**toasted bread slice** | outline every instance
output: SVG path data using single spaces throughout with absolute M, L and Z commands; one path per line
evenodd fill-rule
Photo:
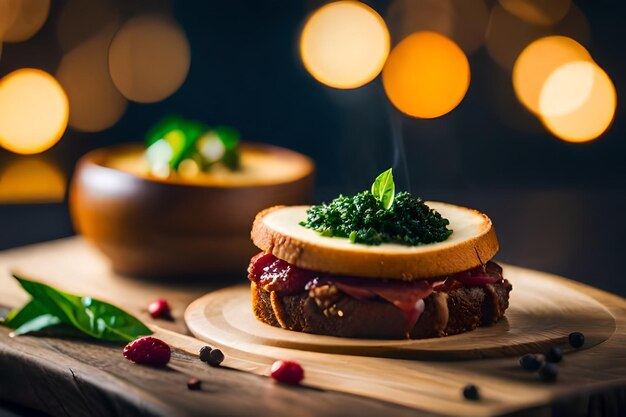
M 396 244 L 385 244 L 374 246 L 352 243 L 348 238 L 326 237 L 313 230 L 303 227 L 298 223 L 306 219 L 306 211 L 310 206 L 278 206 L 266 209 L 258 214 L 254 220 L 251 235 L 254 244 L 262 250 L 299 267 L 317 271 L 345 275 L 376 278 L 392 278 L 408 280 L 443 276 L 466 270 L 483 264 L 489 260 L 497 253 L 499 246 L 493 225 L 488 216 L 473 209 L 437 202 L 426 202 L 428 206 L 436 210 L 451 222 L 449 227 L 453 232 L 448 239 L 442 242 L 417 246 L 407 246 Z
M 251 289 L 253 312 L 259 320 L 270 325 L 296 331 L 334 336 L 379 339 L 401 339 L 405 338 L 418 339 L 447 336 L 472 330 L 480 326 L 491 325 L 503 317 L 509 303 L 509 293 L 512 288 L 510 283 L 505 280 L 500 283 L 474 287 L 461 287 L 448 292 L 434 292 L 424 299 L 425 306 L 424 311 L 413 328 L 407 329 L 407 319 L 397 307 L 385 300 L 358 300 L 349 296 L 341 296 L 334 307 L 343 312 L 342 316 L 324 314 L 307 292 L 282 296 L 275 292 L 269 292 L 251 283 Z

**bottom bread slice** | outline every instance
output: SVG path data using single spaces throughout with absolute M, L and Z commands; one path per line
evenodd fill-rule
M 491 325 L 503 317 L 509 303 L 509 294 L 513 287 L 506 279 L 503 282 L 478 286 L 456 288 L 446 292 L 436 291 L 424 299 L 424 310 L 415 325 L 410 330 L 408 320 L 401 310 L 392 304 L 382 299 L 368 300 L 360 300 L 335 291 L 332 305 L 325 308 L 307 292 L 291 295 L 283 295 L 265 290 L 251 282 L 252 305 L 255 316 L 261 321 L 270 325 L 296 331 L 333 336 L 378 339 L 401 339 L 405 338 L 418 339 L 447 336 L 472 330 L 481 325 Z

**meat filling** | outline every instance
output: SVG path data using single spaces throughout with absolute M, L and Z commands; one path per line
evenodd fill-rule
M 331 308 L 335 299 L 342 294 L 360 300 L 369 300 L 382 299 L 394 305 L 402 311 L 410 328 L 417 322 L 424 309 L 424 299 L 434 292 L 445 293 L 457 288 L 466 287 L 484 286 L 503 282 L 502 268 L 492 260 L 481 266 L 447 276 L 419 280 L 407 281 L 392 279 L 377 279 L 336 275 L 304 269 L 262 252 L 252 258 L 248 270 L 248 278 L 258 286 L 269 292 L 275 292 L 282 296 L 295 294 L 307 291 L 310 297 L 314 298 L 321 309 Z

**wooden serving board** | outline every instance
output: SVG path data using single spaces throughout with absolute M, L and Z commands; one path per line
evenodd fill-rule
M 546 416 L 556 409 L 563 415 L 603 415 L 623 415 L 626 404 L 626 299 L 555 276 L 508 266 L 505 272 L 513 283 L 512 303 L 518 303 L 506 325 L 484 331 L 514 332 L 518 345 L 488 345 L 474 354 L 472 347 L 461 347 L 462 337 L 477 337 L 481 331 L 470 335 L 421 342 L 420 348 L 374 348 L 379 351 L 396 350 L 409 359 L 367 356 L 352 347 L 335 354 L 332 340 L 321 344 L 311 351 L 288 344 L 308 335 L 286 332 L 277 339 L 251 340 L 239 330 L 226 339 L 219 331 L 206 335 L 211 344 L 223 349 L 226 355 L 224 367 L 266 376 L 274 360 L 294 359 L 304 366 L 306 374 L 303 389 L 274 384 L 269 379 L 207 366 L 197 359 L 198 348 L 206 342 L 187 335 L 182 316 L 187 305 L 212 290 L 235 283 L 212 278 L 200 283 L 146 282 L 119 276 L 111 272 L 107 260 L 78 237 L 0 253 L 0 306 L 16 307 L 28 299 L 7 271 L 14 269 L 68 291 L 92 295 L 114 303 L 136 314 L 155 329 L 156 334 L 176 349 L 168 369 L 153 369 L 128 363 L 121 356 L 121 346 L 90 341 L 28 336 L 10 338 L 6 329 L 0 329 L 0 398 L 23 403 L 55 415 L 98 415 L 186 416 L 212 412 L 221 415 L 294 415 L 296 406 L 302 415 L 383 415 L 404 416 L 461 415 L 492 416 L 523 411 L 524 415 Z M 560 366 L 559 381 L 545 384 L 535 374 L 522 371 L 517 364 L 517 353 L 552 343 L 562 346 L 563 338 L 570 330 L 584 330 L 589 341 L 583 350 L 568 352 Z M 146 313 L 145 306 L 157 297 L 169 298 L 176 321 L 153 321 Z M 524 283 L 543 285 L 541 292 L 552 286 L 552 306 L 544 300 L 534 300 L 524 312 Z M 529 315 L 553 325 L 541 325 L 543 338 L 521 334 L 522 318 Z M 460 389 L 467 383 L 478 384 L 483 398 L 476 402 L 463 400 Z M 188 391 L 184 383 L 190 375 L 203 380 L 203 391 Z M 577 317 L 566 323 L 569 328 L 560 327 L 564 323 L 551 318 L 560 307 L 562 316 Z M 197 308 L 198 301 L 191 305 L 188 315 Z M 454 349 L 446 347 L 446 343 L 457 343 Z M 490 357 L 477 359 L 464 359 L 486 355 Z
M 193 302 L 186 311 L 185 320 L 191 332 L 198 338 L 225 345 L 245 343 L 252 346 L 252 351 L 258 350 L 258 346 L 271 346 L 322 352 L 385 357 L 400 357 L 418 359 L 449 359 L 460 360 L 518 355 L 529 352 L 541 352 L 552 346 L 559 346 L 565 351 L 570 350 L 567 338 L 570 332 L 579 331 L 586 335 L 585 348 L 590 348 L 608 339 L 615 331 L 615 321 L 612 315 L 598 302 L 591 297 L 554 279 L 550 275 L 511 266 L 505 266 L 505 276 L 515 285 L 510 297 L 510 306 L 504 319 L 495 325 L 448 337 L 419 340 L 374 340 L 343 338 L 295 332 L 270 326 L 256 320 L 251 309 L 250 285 L 243 285 L 212 292 Z
M 550 401 L 560 395 L 584 392 L 602 385 L 624 386 L 626 382 L 626 341 L 624 300 L 549 274 L 505 265 L 504 274 L 513 284 L 508 319 L 494 326 L 450 337 L 411 341 L 394 341 L 350 339 L 300 333 L 276 328 L 256 321 L 252 314 L 248 286 L 239 286 L 210 293 L 193 302 L 186 311 L 185 318 L 188 328 L 197 338 L 226 347 L 244 357 L 263 357 L 286 358 L 300 362 L 306 370 L 305 384 L 325 389 L 337 390 L 384 400 L 441 414 L 490 416 L 527 408 Z M 529 352 L 542 352 L 550 346 L 560 346 L 566 353 L 561 368 L 560 382 L 551 384 L 540 381 L 536 374 L 521 370 L 517 362 L 519 355 Z M 478 384 L 483 396 L 481 401 L 475 402 L 464 400 L 460 391 L 468 383 Z M 582 331 L 586 337 L 584 349 L 573 350 L 567 343 L 567 335 L 573 331 Z

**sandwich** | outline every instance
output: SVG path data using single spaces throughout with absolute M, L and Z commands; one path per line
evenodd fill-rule
M 276 206 L 261 211 L 254 220 L 251 233 L 252 242 L 262 251 L 251 259 L 248 270 L 248 277 L 251 283 L 252 309 L 257 319 L 267 324 L 290 330 L 331 336 L 378 339 L 419 339 L 445 336 L 470 331 L 480 326 L 492 325 L 503 317 L 508 306 L 511 285 L 503 276 L 502 268 L 492 260 L 499 248 L 495 230 L 488 216 L 473 209 L 437 202 L 426 202 L 405 192 L 396 193 L 391 169 L 379 174 L 370 189 L 351 197 L 340 196 L 329 203 L 316 206 Z

